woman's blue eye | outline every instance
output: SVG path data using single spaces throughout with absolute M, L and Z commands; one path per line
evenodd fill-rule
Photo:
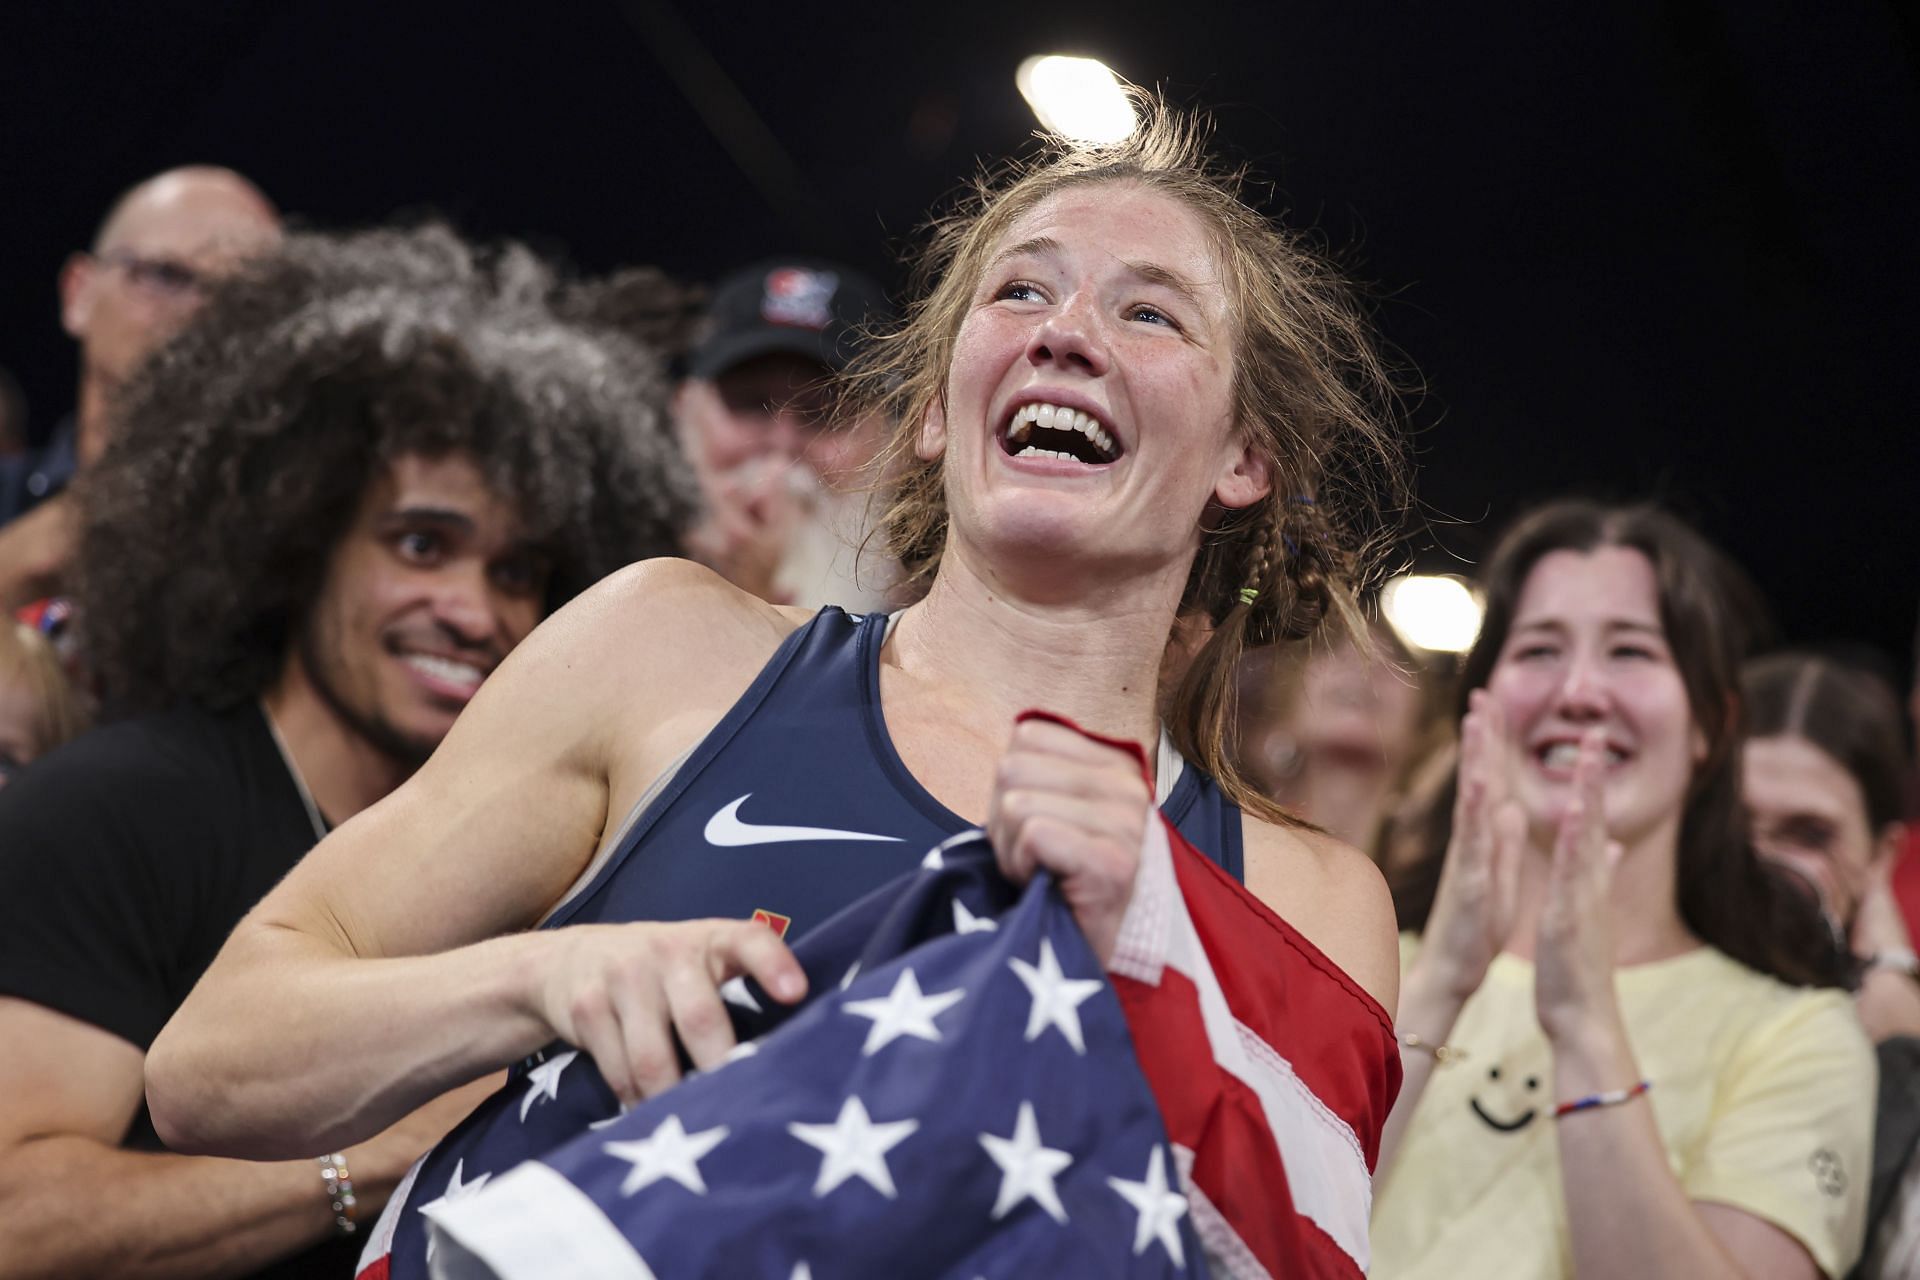
M 995 297 L 1002 300 L 1033 301 L 1042 300 L 1036 287 L 1026 282 L 1016 281 L 1003 286 Z
M 1132 313 L 1133 319 L 1143 319 L 1169 327 L 1177 327 L 1173 320 L 1164 313 L 1153 307 L 1144 305 L 1135 308 Z

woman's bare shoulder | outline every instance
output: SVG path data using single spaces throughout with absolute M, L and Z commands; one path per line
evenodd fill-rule
M 1360 851 L 1315 828 L 1272 823 L 1247 814 L 1243 825 L 1247 887 L 1338 965 L 1392 1014 L 1396 1007 L 1399 972 L 1397 929 L 1391 897 L 1378 867 Z
M 673 671 L 696 676 L 703 671 L 718 674 L 744 662 L 757 671 L 786 637 L 810 617 L 807 611 L 770 604 L 737 587 L 710 569 L 686 559 L 656 558 L 631 564 L 600 581 L 554 619 L 567 618 L 580 630 L 594 632 L 591 643 L 611 654 L 621 654 L 656 677 Z
M 589 589 L 540 628 L 560 631 L 544 649 L 537 676 L 586 724 L 599 743 L 616 803 L 626 802 L 705 733 L 742 696 L 789 636 L 812 616 L 805 610 L 769 605 L 701 565 L 678 559 L 652 559 L 625 567 Z

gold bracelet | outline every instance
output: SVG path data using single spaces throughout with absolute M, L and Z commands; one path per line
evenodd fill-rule
M 350 1172 L 342 1152 L 317 1157 L 328 1202 L 335 1216 L 335 1235 L 348 1236 L 357 1233 L 355 1214 L 356 1198 Z
M 1438 1063 L 1443 1065 L 1456 1060 L 1463 1060 L 1468 1056 L 1465 1050 L 1453 1047 L 1446 1044 L 1435 1044 L 1412 1032 L 1402 1032 L 1399 1037 L 1402 1044 L 1407 1048 L 1426 1053 L 1432 1056 Z

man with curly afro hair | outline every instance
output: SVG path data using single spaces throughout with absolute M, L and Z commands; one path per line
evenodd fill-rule
M 297 235 L 217 288 L 193 321 L 129 385 L 112 446 L 77 488 L 83 518 L 76 591 L 82 651 L 111 722 L 37 762 L 0 795 L 0 1123 L 0 1252 L 9 1274 L 155 1276 L 351 1274 L 357 1224 L 368 1223 L 411 1164 L 479 1094 L 448 1095 L 362 1145 L 321 1158 L 263 1164 L 166 1154 L 145 1111 L 141 1078 L 147 1047 L 242 915 L 329 829 L 383 798 L 424 761 L 492 670 L 547 613 L 623 563 L 678 551 L 696 492 L 665 426 L 666 383 L 644 322 L 685 309 L 662 276 L 634 271 L 596 285 L 564 282 L 521 247 L 480 252 L 441 227 L 340 236 Z M 460 895 L 459 871 L 446 867 L 445 892 Z

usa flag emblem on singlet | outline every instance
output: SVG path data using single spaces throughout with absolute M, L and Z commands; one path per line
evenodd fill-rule
M 1400 1071 L 1386 1014 L 1313 947 L 1156 819 L 1110 972 L 1103 974 L 1063 902 L 1042 876 L 1019 896 L 996 872 L 983 836 L 967 832 L 930 853 L 922 870 L 850 907 L 796 946 L 812 994 L 796 1011 L 739 982 L 727 991 L 742 1045 L 727 1063 L 622 1114 L 588 1058 L 561 1044 L 520 1065 L 505 1087 L 418 1166 L 373 1234 L 361 1276 L 448 1278 L 762 1276 L 783 1280 L 902 1275 L 1349 1277 L 1364 1273 L 1371 1170 Z

